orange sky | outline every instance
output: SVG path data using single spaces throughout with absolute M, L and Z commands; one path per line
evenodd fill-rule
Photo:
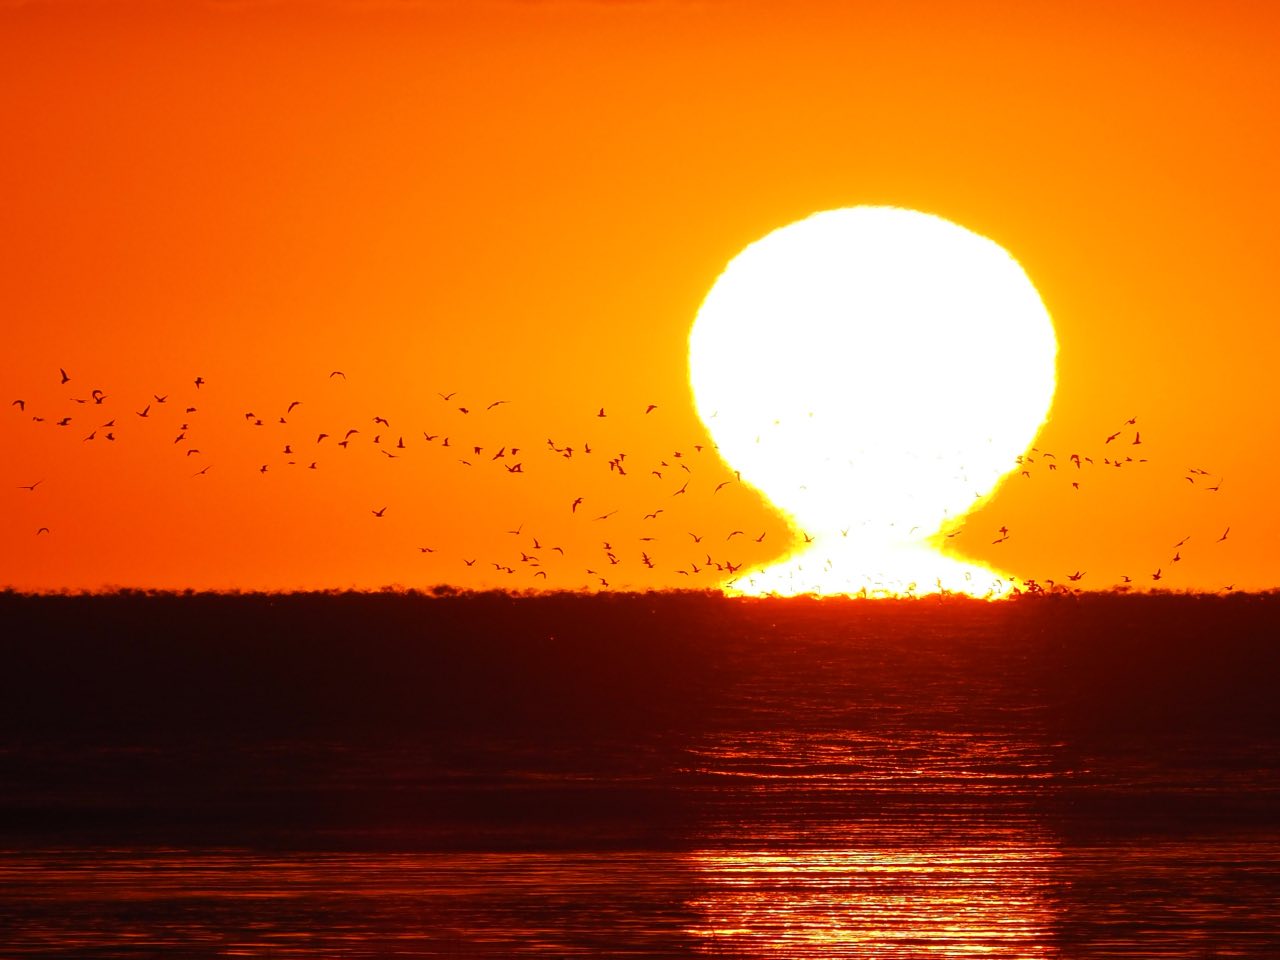
M 0 3 L 0 192 L 0 309 L 7 345 L 0 357 L 0 584 L 38 590 L 111 586 L 270 589 L 453 585 L 475 587 L 714 586 L 715 563 L 752 564 L 785 551 L 787 527 L 746 487 L 717 459 L 688 395 L 685 344 L 698 304 L 728 259 L 768 231 L 819 210 L 864 203 L 901 205 L 942 215 L 997 240 L 1025 266 L 1054 318 L 1060 343 L 1058 396 L 1038 448 L 1096 458 L 1072 490 L 1064 469 L 1014 476 L 950 543 L 1025 578 L 1088 571 L 1080 586 L 1105 587 L 1130 574 L 1137 585 L 1214 590 L 1280 586 L 1280 520 L 1274 505 L 1277 205 L 1280 16 L 1267 4 L 770 3 L 760 2 L 549 2 Z M 1136 415 L 1148 463 L 1109 468 L 1105 437 Z M 626 477 L 607 465 L 625 451 Z

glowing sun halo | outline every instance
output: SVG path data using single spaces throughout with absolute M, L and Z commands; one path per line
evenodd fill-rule
M 770 233 L 738 254 L 715 282 L 699 311 L 689 339 L 690 375 L 695 404 L 725 460 L 812 540 L 775 565 L 739 574 L 733 588 L 754 593 L 924 593 L 942 590 L 996 596 L 1009 589 L 1006 575 L 940 553 L 932 544 L 991 493 L 1032 441 L 1047 414 L 1055 388 L 1056 337 L 1046 309 L 1022 268 L 997 244 L 937 216 L 891 207 L 857 207 L 819 213 Z

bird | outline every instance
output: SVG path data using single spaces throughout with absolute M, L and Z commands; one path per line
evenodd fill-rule
M 153 395 L 156 403 L 161 404 L 167 402 L 168 395 Z
M 192 478 L 204 475 L 210 470 L 212 465 L 206 466 L 195 474 L 192 475 Z
M 1142 442 L 1140 436 L 1140 432 L 1135 431 L 1135 436 L 1133 442 L 1132 440 L 1132 445 L 1140 445 Z
M 21 399 L 16 399 L 11 402 L 11 406 L 18 406 L 21 412 L 25 412 L 25 401 Z
M 456 390 L 447 394 L 437 392 L 437 395 L 441 397 L 446 403 L 456 394 Z
M 463 558 L 464 564 L 469 567 L 473 566 L 477 562 L 478 558 L 469 560 Z
M 1084 573 L 1078 570 L 1075 573 L 1068 575 L 1068 579 L 1073 582 L 1081 580 L 1084 575 Z
M 376 424 L 380 424 L 385 426 L 389 428 L 389 422 L 384 418 L 380 416 L 374 416 L 372 421 Z
M 43 478 L 34 483 L 27 485 L 19 485 L 18 489 L 23 489 L 34 492 L 34 491 L 40 484 L 44 482 Z
M 701 543 L 703 538 L 702 537 L 691 532 L 687 534 L 692 538 L 695 543 Z
M 579 496 L 580 497 L 575 498 L 571 504 L 571 513 L 576 513 L 576 508 L 584 502 L 584 498 Z
M 290 402 L 286 410 L 286 414 L 291 413 L 293 409 L 297 406 L 301 404 L 301 401 L 295 401 Z
M 507 400 L 496 400 L 487 405 L 486 410 L 491 410 L 495 408 L 500 405 L 505 404 L 511 402 Z
M 1226 540 L 1230 530 L 1229 525 L 1215 543 L 1216 542 L 1220 542 Z
M 329 378 L 337 377 L 341 377 L 345 380 L 346 378 L 345 373 L 340 370 L 334 370 L 329 374 Z
M 137 416 L 144 418 L 148 417 L 149 415 L 150 404 L 147 404 L 143 410 L 137 412 Z
M 728 480 L 720 482 L 713 490 L 713 494 L 717 493 L 724 487 L 732 483 L 733 481 Z
M 754 538 L 755 542 L 760 543 L 764 541 L 767 531 L 762 533 L 756 538 Z
M 419 546 L 418 549 L 420 553 L 431 553 L 435 552 L 434 548 L 423 546 Z
M 657 404 L 648 404 L 644 412 L 646 415 L 652 412 L 657 408 Z
M 1162 573 L 1159 567 L 1151 576 L 1152 581 L 1159 581 L 1162 577 Z
M 602 406 L 598 412 L 596 416 L 603 419 L 606 415 L 605 410 Z
M 383 517 L 386 511 L 387 507 L 384 507 L 377 510 L 371 510 L 371 512 L 374 516 L 379 518 Z
M 734 530 L 726 536 L 726 541 L 731 539 L 737 535 L 745 535 L 744 531 L 740 530 Z
M 36 532 L 36 536 L 43 534 L 49 534 L 51 530 L 47 527 L 40 527 Z
M 60 368 L 61 384 L 64 384 L 70 381 L 71 378 L 69 376 L 63 368 Z
M 204 383 L 206 382 L 203 377 L 197 376 L 194 381 L 194 384 L 197 389 L 201 388 Z
M 663 512 L 665 512 L 660 508 L 649 514 L 644 515 L 643 519 L 656 519 L 657 516 Z

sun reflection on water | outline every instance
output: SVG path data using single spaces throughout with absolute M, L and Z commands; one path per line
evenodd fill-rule
M 722 735 L 695 752 L 691 773 L 714 783 L 732 782 L 743 803 L 721 805 L 707 821 L 707 846 L 687 856 L 691 871 L 700 878 L 701 895 L 690 905 L 700 917 L 687 931 L 708 955 L 736 957 L 988 957 L 999 958 L 1056 957 L 1054 884 L 1061 857 L 1054 835 L 1036 819 L 1028 800 L 1049 775 L 1052 757 L 1042 744 L 1007 735 L 935 730 L 742 731 Z M 735 839 L 748 822 L 756 843 L 747 847 Z
M 905 850 L 879 848 L 776 851 L 700 851 L 688 859 L 707 883 L 707 894 L 693 904 L 703 919 L 688 930 L 713 955 L 867 957 L 973 956 L 1018 958 L 1059 955 L 1053 943 L 1054 912 L 1049 894 L 1056 854 L 1046 842 L 1028 841 Z

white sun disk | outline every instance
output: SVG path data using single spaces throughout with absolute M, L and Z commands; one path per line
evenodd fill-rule
M 689 336 L 690 379 L 697 409 L 725 460 L 814 541 L 806 552 L 749 577 L 763 591 L 823 593 L 949 589 L 983 593 L 996 573 L 941 556 L 925 542 L 990 494 L 1033 440 L 1048 411 L 1055 387 L 1056 338 L 1047 310 L 1021 267 L 996 243 L 939 217 L 892 207 L 857 207 L 820 213 L 768 234 L 733 258 L 706 297 Z

